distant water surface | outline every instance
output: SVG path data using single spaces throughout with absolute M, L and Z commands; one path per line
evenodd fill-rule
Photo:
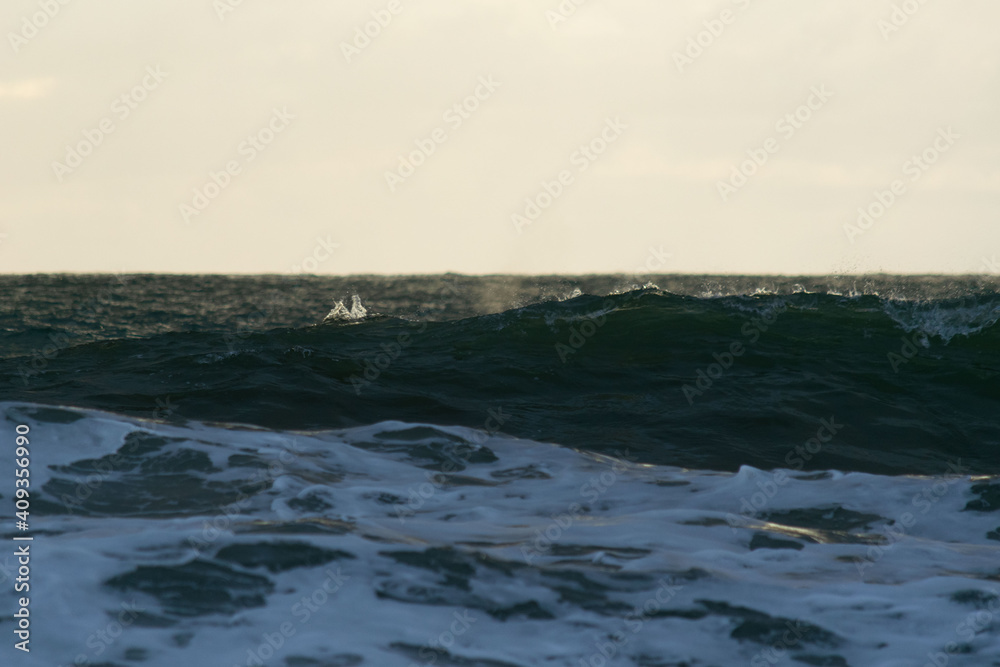
M 29 657 L 12 649 L 14 597 L 0 597 L 0 664 L 126 666 L 412 667 L 821 665 L 825 666 L 1000 665 L 1000 295 L 996 278 L 980 277 L 457 276 L 321 278 L 319 276 L 0 276 L 0 439 L 12 447 L 17 425 L 30 430 L 33 651 Z M 0 506 L 14 517 L 12 452 L 0 467 Z M 0 584 L 10 586 L 18 566 L 10 548 L 0 558 Z M 0 532 L 9 545 L 17 532 L 11 519 Z

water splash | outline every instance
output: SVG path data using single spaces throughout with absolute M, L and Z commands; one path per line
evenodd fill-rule
M 1000 304 L 993 298 L 978 298 L 974 296 L 967 296 L 960 300 L 951 300 L 945 304 L 938 301 L 931 302 L 915 300 L 907 301 L 892 299 L 883 302 L 883 311 L 908 333 L 917 332 L 926 337 L 938 337 L 946 344 L 956 336 L 969 336 L 994 326 L 1000 318 Z
M 327 322 L 357 322 L 362 320 L 367 316 L 368 312 L 363 305 L 359 296 L 356 293 L 349 298 L 349 306 L 345 305 L 345 301 L 338 301 L 322 321 Z

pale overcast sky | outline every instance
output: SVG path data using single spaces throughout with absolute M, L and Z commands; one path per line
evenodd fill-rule
M 570 0 L 369 0 L 353 3 L 294 0 L 160 0 L 7 0 L 0 16 L 0 109 L 4 120 L 0 172 L 0 272 L 101 272 L 315 273 L 547 273 L 624 272 L 669 252 L 658 272 L 782 273 L 907 272 L 986 272 L 1000 249 L 1000 41 L 1000 3 L 993 1 L 842 0 L 836 3 L 795 0 L 587 0 L 578 7 Z M 859 207 L 873 214 L 859 222 Z

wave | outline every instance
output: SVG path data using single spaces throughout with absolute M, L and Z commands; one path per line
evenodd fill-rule
M 392 419 L 475 426 L 488 409 L 501 407 L 512 415 L 507 431 L 518 436 L 566 443 L 600 453 L 629 443 L 644 462 L 726 470 L 748 465 L 765 469 L 784 466 L 788 447 L 806 440 L 831 416 L 848 425 L 837 441 L 806 462 L 807 468 L 855 470 L 884 474 L 934 474 L 948 457 L 961 456 L 982 473 L 1000 472 L 997 379 L 1000 372 L 1000 297 L 992 292 L 952 299 L 902 300 L 871 295 L 847 296 L 806 292 L 701 298 L 648 289 L 537 303 L 497 313 L 443 321 L 415 321 L 380 313 L 355 301 L 335 320 L 299 327 L 183 331 L 74 344 L 68 335 L 50 327 L 17 335 L 36 338 L 37 351 L 0 358 L 0 399 L 30 399 L 146 416 L 165 413 L 158 404 L 170 400 L 170 418 L 249 423 L 272 428 L 343 428 Z
M 893 476 L 784 468 L 770 472 L 747 466 L 731 473 L 642 464 L 629 446 L 605 455 L 506 435 L 507 413 L 484 414 L 478 429 L 396 421 L 338 430 L 273 430 L 237 424 L 168 423 L 70 407 L 7 402 L 0 405 L 5 440 L 12 442 L 16 423 L 28 426 L 32 449 L 32 518 L 37 532 L 32 597 L 33 657 L 41 664 L 93 663 L 163 665 L 408 665 L 417 663 L 505 666 L 607 664 L 763 664 L 785 655 L 808 665 L 920 664 L 937 654 L 983 665 L 1000 655 L 989 621 L 1000 607 L 997 477 L 976 477 L 957 459 L 931 476 Z
M 344 301 L 337 301 L 335 305 L 325 317 L 323 322 L 356 322 L 362 320 L 368 315 L 368 311 L 361 302 L 361 298 L 357 295 L 352 295 L 348 301 L 350 305 L 346 306 Z

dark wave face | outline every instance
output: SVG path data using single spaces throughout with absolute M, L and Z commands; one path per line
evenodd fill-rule
M 146 418 L 238 423 L 292 430 L 343 428 L 391 420 L 480 428 L 601 453 L 627 450 L 641 463 L 731 471 L 745 464 L 764 469 L 849 470 L 888 474 L 942 474 L 955 459 L 981 475 L 1000 473 L 1000 383 L 1000 298 L 995 281 L 973 278 L 780 279 L 651 277 L 649 283 L 621 277 L 559 278 L 369 278 L 75 277 L 4 277 L 7 305 L 0 319 L 0 399 L 93 408 Z
M 1000 665 L 995 615 L 1000 611 L 1000 327 L 1000 292 L 996 280 L 973 278 L 778 279 L 745 277 L 419 278 L 198 277 L 15 277 L 0 277 L 0 441 L 7 443 L 7 465 L 0 464 L 0 504 L 9 551 L 0 554 L 0 585 L 8 587 L 21 572 L 14 548 L 30 543 L 32 652 L 25 662 L 11 640 L 21 601 L 0 595 L 0 665 L 332 667 L 659 665 Z

